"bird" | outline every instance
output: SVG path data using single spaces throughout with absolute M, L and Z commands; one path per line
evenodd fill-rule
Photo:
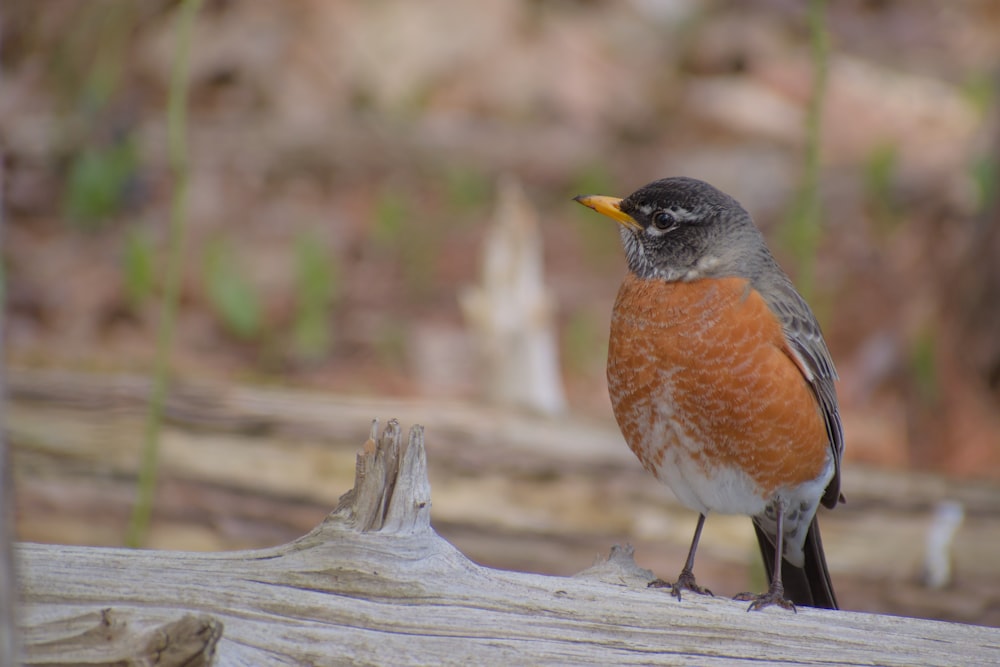
M 819 504 L 831 509 L 844 500 L 840 490 L 844 437 L 835 385 L 838 376 L 815 315 L 778 264 L 748 212 L 735 199 L 702 180 L 672 176 L 649 183 L 624 198 L 580 194 L 575 201 L 617 221 L 628 268 L 612 309 L 607 366 L 608 390 L 616 420 L 626 442 L 647 470 L 670 488 L 683 505 L 700 513 L 686 561 L 672 585 L 657 579 L 650 586 L 668 586 L 679 601 L 683 590 L 711 595 L 694 577 L 695 556 L 705 519 L 710 513 L 750 515 L 768 577 L 767 592 L 738 594 L 736 599 L 750 602 L 748 612 L 774 605 L 795 611 L 796 605 L 838 609 L 816 517 Z

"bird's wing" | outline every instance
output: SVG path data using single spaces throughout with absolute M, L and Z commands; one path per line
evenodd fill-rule
M 761 292 L 769 306 L 781 322 L 791 357 L 812 387 L 823 414 L 835 465 L 835 474 L 825 491 L 821 503 L 832 509 L 842 498 L 840 491 L 840 466 L 844 446 L 843 432 L 834 381 L 838 378 L 833 362 L 817 321 L 808 305 L 785 275 L 780 273 L 780 278 Z

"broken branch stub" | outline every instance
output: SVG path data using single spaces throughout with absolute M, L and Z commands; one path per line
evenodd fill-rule
M 379 436 L 377 419 L 372 422 L 370 436 L 358 454 L 354 487 L 340 498 L 337 508 L 328 518 L 343 521 L 359 532 L 415 533 L 430 529 L 430 487 L 427 471 L 426 453 L 422 426 L 416 425 L 411 428 L 406 441 L 402 440 L 402 430 L 396 418 L 389 421 Z
M 21 628 L 27 650 L 25 664 L 98 666 L 121 665 L 168 667 L 207 667 L 213 664 L 223 632 L 223 623 L 218 616 L 201 613 L 178 613 L 177 609 L 151 611 L 148 615 L 140 611 L 106 607 L 96 610 L 68 604 L 41 616 L 37 623 Z

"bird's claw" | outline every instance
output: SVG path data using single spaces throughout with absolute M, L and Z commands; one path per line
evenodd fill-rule
M 790 610 L 797 613 L 797 610 L 793 602 L 784 598 L 782 588 L 772 586 L 768 591 L 762 594 L 755 594 L 746 592 L 736 595 L 733 599 L 739 601 L 751 601 L 747 611 L 759 611 L 769 606 L 776 605 L 782 608 Z
M 692 571 L 685 568 L 678 577 L 676 582 L 670 583 L 658 578 L 646 585 L 651 588 L 670 588 L 674 597 L 681 601 L 683 590 L 688 590 L 701 595 L 713 596 L 713 593 L 708 589 L 698 585 Z

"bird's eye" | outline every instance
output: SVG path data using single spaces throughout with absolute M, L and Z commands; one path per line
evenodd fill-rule
M 677 221 L 668 211 L 660 210 L 655 213 L 652 218 L 652 223 L 658 230 L 667 231 L 672 229 L 677 226 Z

